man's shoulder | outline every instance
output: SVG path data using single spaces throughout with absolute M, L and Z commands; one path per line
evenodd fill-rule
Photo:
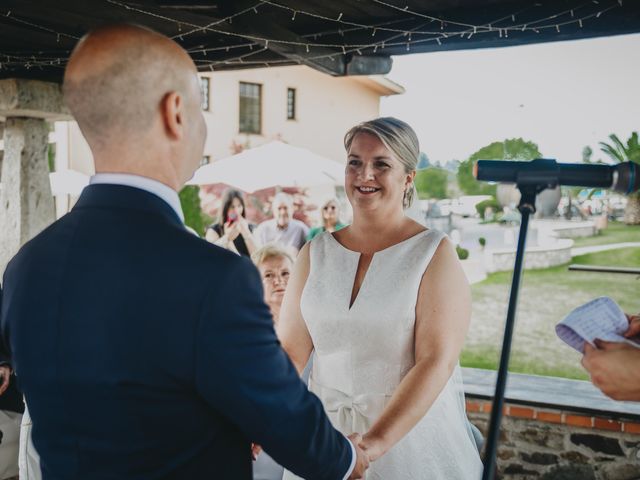
M 263 232 L 267 232 L 275 230 L 276 226 L 276 222 L 275 219 L 269 219 L 263 221 L 256 226 L 255 230 L 256 234 L 260 235 Z
M 46 253 L 52 249 L 61 246 L 57 240 L 60 236 L 62 232 L 69 232 L 72 221 L 69 213 L 49 225 L 42 231 L 26 242 L 20 248 L 11 260 L 10 264 L 15 264 L 32 257 L 39 252 Z
M 263 228 L 270 227 L 274 227 L 276 223 L 276 220 L 273 218 L 262 221 L 262 222 L 259 223 L 257 228 Z
M 231 251 L 214 244 L 186 230 L 183 232 L 175 232 L 179 237 L 178 241 L 182 244 L 178 255 L 197 257 L 199 262 L 206 266 L 212 263 L 217 264 L 222 264 L 231 266 L 244 264 L 243 260 L 241 256 Z
M 301 230 L 307 232 L 309 231 L 309 227 L 303 222 L 299 220 L 294 218 L 295 219 L 291 219 L 290 224 L 297 230 Z

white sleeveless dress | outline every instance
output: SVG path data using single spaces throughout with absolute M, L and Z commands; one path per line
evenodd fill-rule
M 427 230 L 375 254 L 353 305 L 349 308 L 351 294 L 360 254 L 345 248 L 328 232 L 316 237 L 310 244 L 310 273 L 302 294 L 301 310 L 315 347 L 315 357 L 308 388 L 320 398 L 333 425 L 345 435 L 356 432 L 364 435 L 378 418 L 404 376 L 415 365 L 414 348 L 415 307 L 421 279 L 444 234 L 433 230 Z M 428 412 L 409 433 L 380 458 L 372 463 L 366 475 L 366 480 L 474 480 L 482 478 L 482 464 L 466 416 L 460 369 L 456 367 L 450 379 Z M 286 471 L 283 480 L 300 478 Z M 455 292 L 451 292 L 451 301 L 455 301 Z

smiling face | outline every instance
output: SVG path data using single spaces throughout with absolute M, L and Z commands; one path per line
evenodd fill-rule
M 402 204 L 404 192 L 411 184 L 415 173 L 406 173 L 403 165 L 395 156 L 392 151 L 387 148 L 377 136 L 362 132 L 354 137 L 349 149 L 345 177 L 345 188 L 347 196 L 355 212 L 359 209 L 369 210 L 402 208 Z
M 258 268 L 263 282 L 264 294 L 264 300 L 270 307 L 275 305 L 278 309 L 282 302 L 289 278 L 290 273 L 292 266 L 289 258 L 278 256 L 267 258 L 258 265 Z

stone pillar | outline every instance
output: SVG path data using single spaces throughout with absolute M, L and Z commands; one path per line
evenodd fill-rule
M 1 178 L 2 172 L 2 167 L 4 154 L 4 150 L 0 150 L 0 188 L 1 190 L 2 180 L 2 176 Z M 0 139 L 3 139 L 4 131 L 4 121 L 0 121 Z
M 49 225 L 55 218 L 54 206 L 49 181 L 47 154 L 49 126 L 45 119 L 19 118 L 7 118 L 4 135 L 5 159 L 0 177 L 2 181 L 2 188 L 0 192 L 0 251 L 0 268 L 4 269 L 6 264 L 22 245 Z
M 47 153 L 49 129 L 48 121 L 71 119 L 63 103 L 59 85 L 32 80 L 10 79 L 0 81 L 0 116 L 6 118 L 4 129 L 4 153 L 0 175 L 0 275 L 4 272 L 7 263 L 24 243 L 40 232 L 55 219 L 54 205 L 50 187 Z

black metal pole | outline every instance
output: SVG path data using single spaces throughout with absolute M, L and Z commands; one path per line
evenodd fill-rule
M 508 308 L 501 355 L 489 427 L 484 459 L 484 468 L 482 480 L 494 480 L 496 457 L 502 415 L 512 339 L 515 322 L 515 317 L 521 278 L 529 219 L 530 215 L 535 212 L 535 198 L 541 188 L 533 186 L 519 186 L 522 195 L 518 208 L 521 214 L 521 220 Z

